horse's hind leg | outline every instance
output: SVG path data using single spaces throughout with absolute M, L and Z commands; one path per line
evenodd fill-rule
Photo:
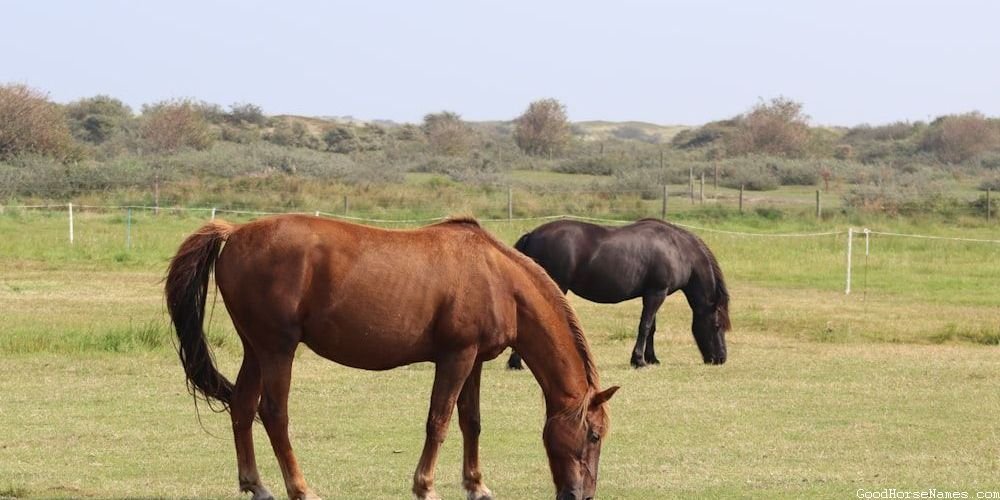
M 655 312 L 654 315 L 645 347 L 645 359 L 648 364 L 661 364 L 655 354 L 654 341 L 656 330 L 656 323 Z
M 294 353 L 293 349 L 291 352 L 272 353 L 258 353 L 263 385 L 263 395 L 260 407 L 260 415 L 281 469 L 289 498 L 294 500 L 319 498 L 308 488 L 291 446 L 288 434 L 288 397 L 290 388 L 291 370 Z
M 645 295 L 642 298 L 643 306 L 638 331 L 636 344 L 633 350 L 631 361 L 631 365 L 636 368 L 645 366 L 651 361 L 646 359 L 645 355 L 647 348 L 647 342 L 651 344 L 652 340 L 650 333 L 652 329 L 656 313 L 668 294 L 664 291 Z
M 483 483 L 481 473 L 479 469 L 479 437 L 481 429 L 480 418 L 480 383 L 482 363 L 476 363 L 471 373 L 465 382 L 458 399 L 458 412 L 460 428 L 463 434 L 463 485 L 467 493 L 467 500 L 487 500 L 492 499 L 492 493 Z
M 445 438 L 450 418 L 454 410 L 458 396 L 474 367 L 476 353 L 472 351 L 446 354 L 436 361 L 435 374 L 426 429 L 426 441 L 415 473 L 412 491 L 419 500 L 440 499 L 433 486 L 435 468 L 439 448 Z
M 274 498 L 270 491 L 261 482 L 255 459 L 252 430 L 259 403 L 262 387 L 259 363 L 248 345 L 244 344 L 245 353 L 243 363 L 236 381 L 232 402 L 230 408 L 238 466 L 239 490 L 252 493 L 254 500 L 265 500 Z

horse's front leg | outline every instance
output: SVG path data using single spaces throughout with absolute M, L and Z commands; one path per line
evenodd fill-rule
M 446 436 L 447 428 L 459 394 L 474 367 L 476 354 L 474 348 L 462 352 L 446 354 L 436 362 L 435 375 L 426 427 L 426 441 L 415 473 L 412 491 L 418 500 L 438 500 L 442 498 L 435 492 L 433 484 L 436 461 L 440 446 Z
M 645 366 L 652 361 L 646 358 L 647 343 L 653 342 L 650 335 L 655 319 L 656 313 L 666 297 L 666 291 L 644 295 L 642 298 L 643 306 L 637 336 L 637 340 L 631 358 L 631 365 L 637 368 Z
M 492 493 L 483 483 L 481 473 L 479 469 L 479 436 L 481 431 L 480 410 L 480 383 L 482 363 L 476 362 L 459 395 L 458 404 L 459 425 L 463 434 L 463 445 L 464 449 L 463 462 L 463 485 L 467 493 L 467 500 L 492 500 Z

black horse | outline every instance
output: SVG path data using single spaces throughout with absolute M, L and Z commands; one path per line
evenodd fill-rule
M 568 289 L 590 301 L 601 303 L 616 303 L 638 297 L 642 297 L 643 305 L 636 343 L 630 359 L 635 368 L 659 363 L 654 350 L 657 311 L 667 296 L 678 290 L 683 291 L 693 312 L 692 332 L 705 364 L 723 364 L 726 360 L 725 332 L 731 328 L 728 312 L 729 297 L 722 272 L 715 257 L 700 238 L 685 230 L 659 219 L 644 219 L 623 227 L 608 227 L 570 220 L 560 220 L 545 224 L 522 236 L 514 247 L 540 264 L 565 294 Z M 515 351 L 507 363 L 510 369 L 522 369 L 520 356 Z

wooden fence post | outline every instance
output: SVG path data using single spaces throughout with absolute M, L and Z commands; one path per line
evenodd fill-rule
M 508 221 L 511 221 L 513 217 L 513 206 L 512 187 L 508 186 L 507 209 Z
M 742 184 L 741 183 L 739 190 L 739 211 L 742 215 L 743 211 L 744 185 Z
M 661 219 L 665 220 L 666 219 L 668 199 L 668 187 L 665 183 L 663 186 L 662 209 L 661 207 Z
M 821 194 L 820 190 L 816 190 L 816 217 L 817 219 L 821 218 Z
M 704 205 L 705 197 L 705 176 L 704 172 L 701 173 L 700 184 L 700 203 Z
M 74 229 L 73 208 L 73 204 L 68 202 L 69 231 L 69 240 L 70 244 L 74 244 Z

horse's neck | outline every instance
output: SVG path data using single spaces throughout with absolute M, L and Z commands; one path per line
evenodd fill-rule
M 574 335 L 560 305 L 534 303 L 521 306 L 525 309 L 518 313 L 518 338 L 515 348 L 528 365 L 542 389 L 546 402 L 547 412 L 550 416 L 566 409 L 579 402 L 588 392 L 590 385 L 584 359 L 577 347 Z

